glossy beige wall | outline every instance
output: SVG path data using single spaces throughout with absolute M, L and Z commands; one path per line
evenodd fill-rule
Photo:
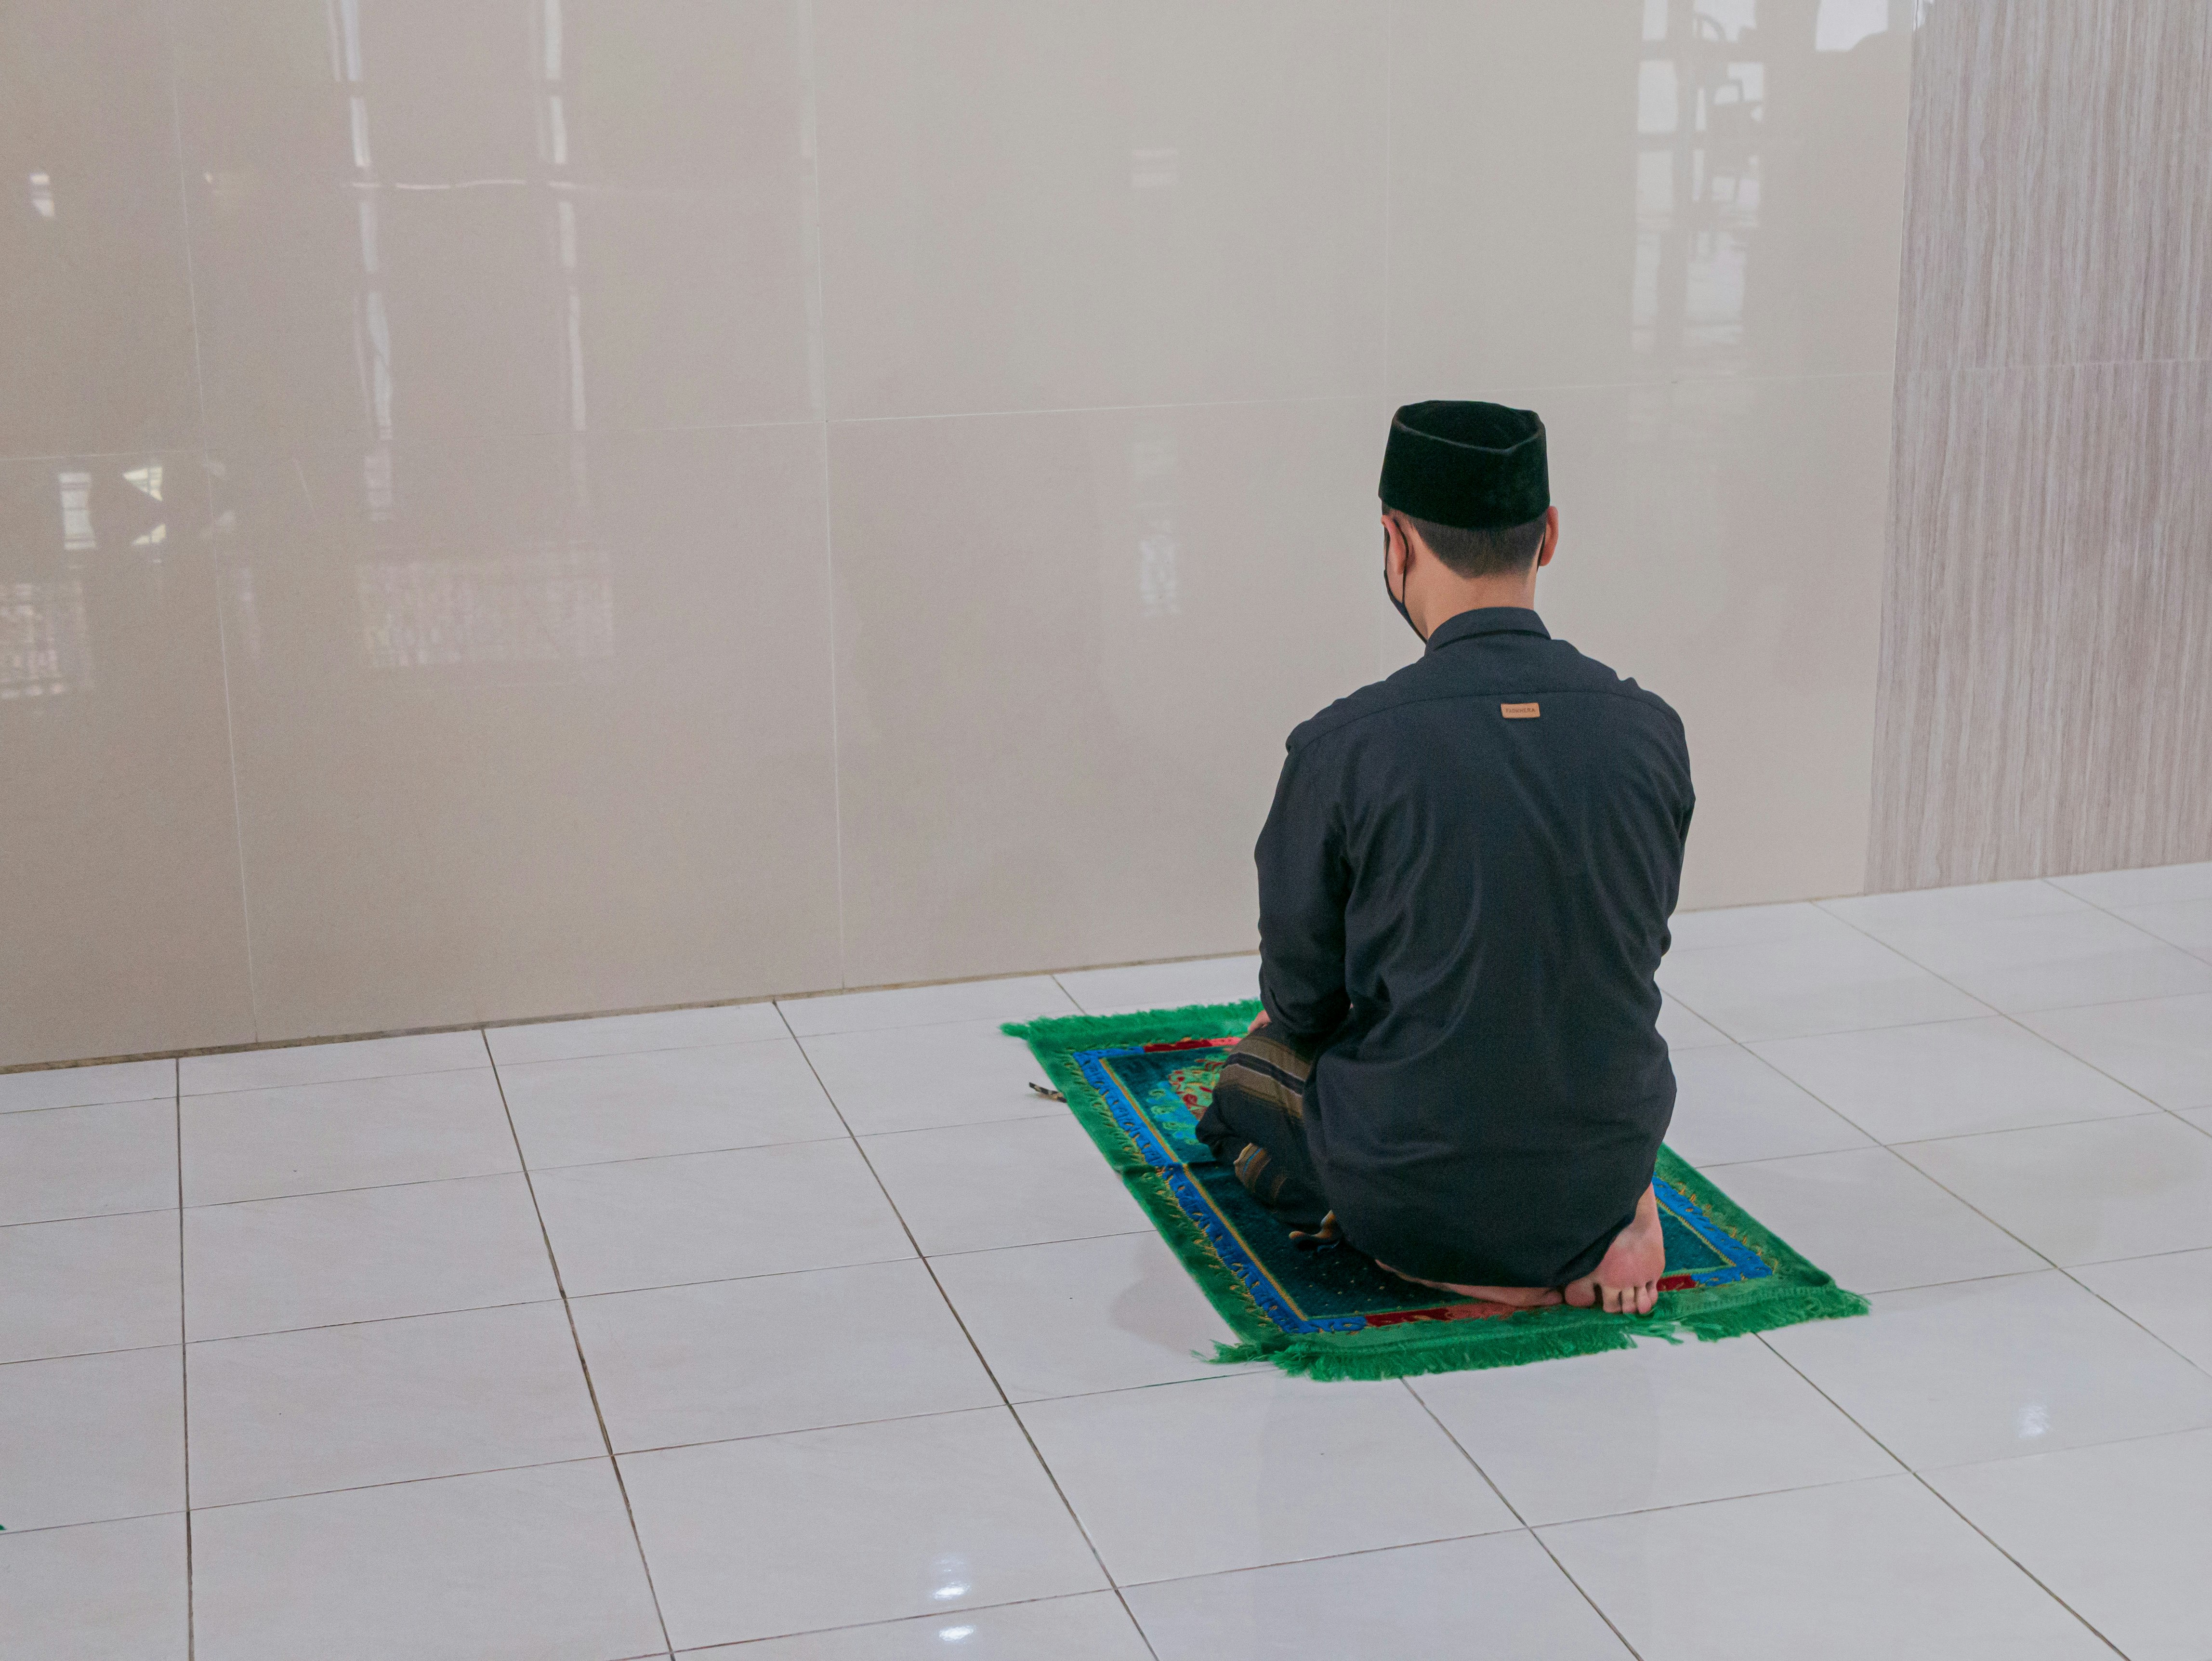
M 1554 630 L 1670 697 L 1688 720 L 1701 799 L 1687 888 L 1693 904 L 1849 891 L 1863 867 L 1910 40 L 1885 0 L 31 0 L 0 11 L 0 1065 L 1237 950 L 1253 939 L 1249 853 L 1288 727 L 1402 658 L 1410 638 L 1380 599 L 1372 489 L 1389 409 L 1419 396 L 1508 397 L 1546 414 L 1568 540 L 1542 602 Z
M 1391 398 L 1486 397 L 1537 408 L 1547 419 L 1563 543 L 1538 598 L 1549 628 L 1670 700 L 1686 721 L 1698 802 L 1683 885 L 1686 907 L 1856 892 L 1862 879 L 1868 818 L 1911 33 L 1884 3 L 1465 3 L 1465 0 L 1404 0 L 1398 13 L 1392 131 L 1390 380 Z M 1391 663 L 1414 645 L 1393 615 L 1383 626 Z
M 1914 88 L 1893 503 L 1870 886 L 1898 889 L 2212 858 L 2212 9 L 2194 0 L 1948 0 L 1929 15 Z

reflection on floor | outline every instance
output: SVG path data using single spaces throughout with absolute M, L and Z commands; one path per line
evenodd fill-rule
M 947 1656 L 1121 1661 L 1327 1657 L 1987 1658 L 2212 1656 L 2212 865 L 1683 916 L 1662 980 L 1682 1096 L 1672 1141 L 1758 1215 L 1875 1304 L 1870 1318 L 1501 1372 L 1327 1386 L 1194 1360 L 1224 1330 L 997 1022 L 1249 995 L 1249 958 L 0 1077 L 0 1627 L 9 1654 L 164 1660 L 283 1657 L 586 1661 L 708 1650 L 750 1661 L 892 1661 Z

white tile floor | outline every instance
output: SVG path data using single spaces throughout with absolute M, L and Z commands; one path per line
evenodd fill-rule
M 1875 1301 L 1869 1319 L 1407 1384 L 1319 1385 L 1196 1360 L 1224 1329 L 996 1022 L 1248 995 L 1249 958 L 0 1077 L 0 1652 L 45 1658 L 586 1661 L 688 1653 L 761 1661 L 912 1661 L 922 1656 L 1233 1661 L 1237 1658 L 2071 1658 L 2212 1659 L 2212 874 L 2202 866 L 1685 916 L 1662 977 L 1682 1092 L 1674 1141 L 1776 1229 Z

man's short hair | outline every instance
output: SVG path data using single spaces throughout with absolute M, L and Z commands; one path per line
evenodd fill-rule
M 1539 551 L 1547 522 L 1543 515 L 1516 526 L 1474 529 L 1440 525 L 1400 512 L 1397 516 L 1417 529 L 1426 545 L 1453 572 L 1464 579 L 1517 574 L 1528 569 Z

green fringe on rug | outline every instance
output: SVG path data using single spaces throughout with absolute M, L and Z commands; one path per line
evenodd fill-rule
M 1268 1317 L 1173 1195 L 1162 1174 L 1142 1159 L 1073 1057 L 1081 1051 L 1242 1034 L 1260 1007 L 1255 1001 L 1104 1016 L 1057 1017 L 1006 1025 L 1001 1031 L 1026 1041 L 1073 1113 L 1191 1275 L 1241 1342 L 1218 1345 L 1213 1360 L 1226 1365 L 1265 1360 L 1290 1373 L 1324 1381 L 1383 1379 L 1426 1373 L 1504 1366 L 1633 1348 L 1637 1338 L 1719 1340 L 1802 1323 L 1865 1314 L 1869 1307 L 1770 1232 L 1671 1149 L 1662 1148 L 1656 1172 L 1771 1266 L 1769 1277 L 1661 1294 L 1651 1316 L 1634 1318 L 1555 1305 L 1492 1319 L 1413 1322 L 1351 1332 L 1287 1334 Z

